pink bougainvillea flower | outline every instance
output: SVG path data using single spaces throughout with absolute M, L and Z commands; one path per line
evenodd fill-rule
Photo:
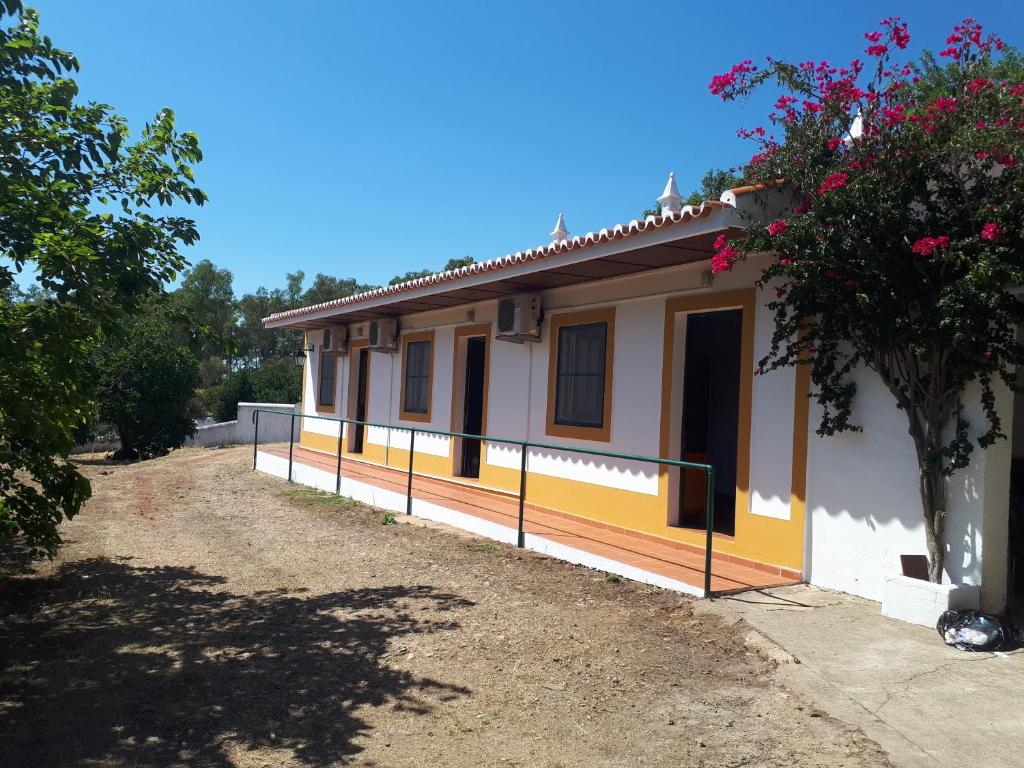
M 819 194 L 823 194 L 827 192 L 836 190 L 845 186 L 850 176 L 845 173 L 834 173 L 825 179 L 819 188 Z
M 780 258 L 778 262 L 780 266 L 786 267 L 790 266 L 793 262 L 791 258 Z
M 835 151 L 842 143 L 842 139 L 838 137 L 833 137 L 828 140 L 827 144 L 830 151 Z
M 940 57 L 957 57 L 961 49 L 955 47 L 951 47 L 945 49 L 940 52 Z
M 719 251 L 726 246 L 727 242 L 726 238 L 724 234 L 720 234 L 716 239 L 713 244 L 714 250 Z
M 916 241 L 912 246 L 912 251 L 917 254 L 923 256 L 930 256 L 934 254 L 938 251 L 948 249 L 950 240 L 949 236 L 940 236 L 938 237 L 923 237 Z
M 786 220 L 778 220 L 769 224 L 767 228 L 770 235 L 774 237 L 783 235 L 786 233 L 788 226 Z
M 794 214 L 801 215 L 806 213 L 811 210 L 812 201 L 808 198 L 806 198 L 794 208 Z
M 781 299 L 788 295 L 788 290 L 783 287 L 778 287 L 776 291 L 777 298 Z
M 976 94 L 992 86 L 992 81 L 986 78 L 978 77 L 968 83 L 967 89 L 971 94 Z
M 895 45 L 902 50 L 906 48 L 910 41 L 910 36 L 907 24 L 903 23 L 895 23 L 897 19 L 893 19 L 894 23 L 892 29 L 892 38 Z
M 869 55 L 878 57 L 884 55 L 888 50 L 888 46 L 881 44 L 870 45 L 866 50 L 866 53 Z
M 980 237 L 984 240 L 992 242 L 998 241 L 1002 236 L 1001 228 L 997 222 L 987 222 L 982 229 Z
M 720 95 L 735 83 L 736 77 L 731 73 L 724 73 L 726 74 L 714 75 L 708 87 L 713 95 Z
M 750 60 L 745 60 L 731 67 L 730 72 L 714 76 L 711 81 L 708 87 L 713 95 L 720 95 L 723 99 L 728 95 L 727 91 L 739 82 L 741 82 L 744 75 L 756 71 Z
M 717 273 L 730 270 L 739 257 L 739 253 L 730 246 L 725 246 L 710 259 L 711 273 Z
M 892 127 L 902 122 L 906 119 L 906 115 L 904 113 L 905 106 L 901 104 L 894 107 L 883 107 L 882 111 L 883 115 L 883 119 L 887 126 Z
M 865 39 L 873 43 L 878 43 L 882 38 L 882 32 L 873 31 L 864 34 Z

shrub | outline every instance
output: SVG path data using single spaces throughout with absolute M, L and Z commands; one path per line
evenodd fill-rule
M 173 448 L 180 447 L 196 429 L 188 408 L 199 380 L 199 364 L 193 352 L 174 338 L 174 329 L 157 319 L 146 319 L 135 324 L 105 346 L 98 358 L 98 385 L 99 417 L 116 428 L 122 445 L 117 455 L 123 458 L 147 458 L 166 453 Z

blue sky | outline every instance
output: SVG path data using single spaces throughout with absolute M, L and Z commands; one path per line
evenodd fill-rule
M 178 2 L 27 0 L 41 12 L 43 32 L 80 57 L 82 96 L 112 104 L 137 129 L 164 105 L 175 109 L 180 127 L 198 132 L 205 155 L 198 177 L 211 202 L 196 214 L 203 240 L 186 254 L 192 263 L 206 257 L 234 272 L 236 293 L 284 284 L 284 273 L 300 269 L 382 283 L 398 272 L 442 265 L 449 258 L 470 254 L 479 261 L 543 243 L 561 210 L 573 235 L 633 219 L 659 194 L 669 170 L 674 170 L 685 195 L 709 167 L 739 163 L 752 153 L 734 131 L 763 122 L 764 103 L 724 104 L 706 91 L 709 79 L 742 58 L 825 58 L 842 63 L 863 52 L 865 32 L 886 15 L 899 14 L 910 23 L 913 50 L 939 48 L 953 23 L 970 13 L 1017 48 L 1024 46 L 1024 6 L 1017 1 L 860 3 L 536 2 L 499 3 L 186 0 Z

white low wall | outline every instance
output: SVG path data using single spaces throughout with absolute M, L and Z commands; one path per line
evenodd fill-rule
M 198 427 L 195 433 L 185 445 L 209 447 L 252 442 L 254 438 L 254 430 L 253 415 L 256 410 L 272 410 L 286 414 L 299 413 L 299 406 L 295 404 L 257 403 L 247 403 L 239 402 L 238 407 L 238 418 L 233 421 L 222 422 Z M 284 416 L 261 414 L 259 429 L 259 443 L 283 442 L 289 440 L 289 427 L 292 420 Z M 294 419 L 294 439 L 299 440 L 300 419 Z

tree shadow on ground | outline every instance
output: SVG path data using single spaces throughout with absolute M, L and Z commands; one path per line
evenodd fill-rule
M 9 766 L 133 765 L 141 768 L 185 765 L 230 766 L 230 750 L 281 749 L 293 751 L 296 763 L 321 766 L 341 762 L 362 749 L 353 741 L 371 729 L 359 716 L 361 708 L 386 706 L 428 714 L 436 703 L 468 695 L 470 690 L 387 667 L 388 641 L 458 627 L 450 612 L 473 603 L 426 586 L 396 586 L 347 590 L 322 594 L 282 590 L 238 594 L 226 590 L 225 579 L 178 567 L 137 568 L 124 561 L 93 559 L 64 564 L 52 578 L 9 578 L 0 601 L 0 765 Z M 274 765 L 283 753 L 268 752 Z M 431 609 L 422 619 L 424 603 Z

